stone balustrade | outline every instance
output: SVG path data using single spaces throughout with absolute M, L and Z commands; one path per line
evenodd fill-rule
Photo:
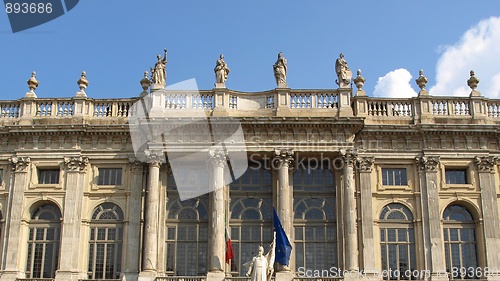
M 143 98 L 109 99 L 94 99 L 85 97 L 63 98 L 38 98 L 28 97 L 16 100 L 8 100 L 0 101 L 0 124 L 30 124 L 29 120 L 83 117 L 87 120 L 120 119 L 124 121 L 113 121 L 125 124 L 126 118 L 134 115 L 134 103 L 141 102 L 151 113 L 151 117 L 190 117 L 197 116 L 194 112 L 202 112 L 204 116 L 267 117 L 363 117 L 368 124 L 382 124 L 394 122 L 398 124 L 433 123 L 444 118 L 479 120 L 478 123 L 493 124 L 500 123 L 500 101 L 481 97 L 460 97 L 424 96 L 409 98 L 382 98 L 363 96 L 351 97 L 351 89 L 305 90 L 280 88 L 264 92 L 239 92 L 223 88 L 219 89 L 199 91 L 156 90 Z

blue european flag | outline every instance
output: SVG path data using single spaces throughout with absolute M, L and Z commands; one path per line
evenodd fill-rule
M 273 221 L 274 229 L 276 233 L 275 256 L 275 261 L 280 264 L 288 266 L 292 248 L 291 244 L 283 228 L 276 211 L 273 206 L 274 217 Z

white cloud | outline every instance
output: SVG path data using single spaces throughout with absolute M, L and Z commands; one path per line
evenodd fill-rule
M 500 17 L 492 17 L 481 21 L 476 25 L 472 27 L 464 33 L 459 41 L 455 45 L 441 47 L 442 53 L 437 63 L 436 70 L 436 84 L 429 90 L 431 95 L 462 96 L 468 96 L 471 91 L 467 84 L 470 70 L 474 70 L 476 77 L 481 79 L 477 89 L 484 96 L 491 98 L 500 98 L 500 74 L 499 70 L 500 62 Z
M 412 76 L 408 70 L 401 68 L 390 72 L 384 76 L 379 78 L 375 87 L 374 92 L 374 96 L 381 97 L 406 98 L 415 97 L 417 94 L 410 84 L 412 81 Z

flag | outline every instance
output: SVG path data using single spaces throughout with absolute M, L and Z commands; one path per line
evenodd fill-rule
M 275 259 L 279 264 L 288 266 L 291 252 L 292 248 L 291 244 L 285 232 L 279 219 L 276 211 L 273 206 L 274 217 L 273 222 L 276 235 L 275 254 Z
M 229 232 L 227 226 L 226 229 L 226 254 L 225 252 L 226 258 L 226 263 L 231 265 L 230 260 L 234 258 L 234 254 L 232 244 L 230 238 Z

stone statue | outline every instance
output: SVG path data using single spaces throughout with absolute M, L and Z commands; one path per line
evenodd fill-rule
M 227 79 L 230 70 L 224 60 L 224 56 L 222 53 L 217 61 L 214 70 L 216 78 L 216 83 L 224 84 Z
M 166 70 L 167 58 L 166 60 L 167 53 L 167 49 L 164 49 L 164 56 L 162 60 L 160 53 L 157 57 L 157 61 L 154 67 L 154 68 L 155 69 L 151 68 L 151 77 L 152 81 L 155 85 L 155 88 L 164 88 L 166 85 Z M 160 86 L 162 87 L 157 87 Z
M 265 281 L 267 280 L 267 276 L 270 275 L 270 274 L 272 270 L 272 266 L 269 266 L 267 257 L 263 254 L 265 249 L 261 246 L 259 246 L 258 253 L 257 257 L 253 257 L 253 258 L 250 264 L 249 269 L 246 275 L 247 277 L 251 276 L 251 281 Z
M 352 72 L 349 68 L 343 54 L 344 53 L 340 53 L 339 57 L 336 61 L 335 65 L 335 69 L 338 79 L 336 80 L 336 84 L 341 88 L 349 87 L 350 82 L 351 80 Z
M 287 61 L 285 57 L 284 59 L 282 52 L 278 53 L 278 58 L 276 62 L 273 66 L 275 78 L 277 83 L 278 87 L 287 87 L 286 81 L 287 69 Z

